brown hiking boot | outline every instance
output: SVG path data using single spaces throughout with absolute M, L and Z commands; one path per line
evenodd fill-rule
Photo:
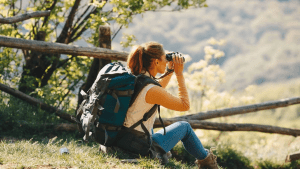
M 210 149 L 210 151 L 205 159 L 201 160 L 196 160 L 196 162 L 194 163 L 198 164 L 199 169 L 219 169 L 217 163 L 217 156 L 214 155 L 212 151 L 212 149 Z

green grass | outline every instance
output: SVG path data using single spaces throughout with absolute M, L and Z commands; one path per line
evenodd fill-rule
M 240 168 L 247 169 L 253 169 L 253 168 L 250 164 L 250 160 L 243 155 L 242 153 L 237 151 L 230 147 L 221 147 L 223 148 L 218 148 L 218 151 L 215 151 L 215 154 L 219 157 L 217 160 L 218 164 L 226 168 L 235 169 L 242 169 Z
M 95 143 L 83 144 L 81 140 L 82 136 L 77 132 L 73 133 L 53 131 L 53 128 L 40 124 L 54 124 L 65 122 L 55 116 L 12 97 L 10 98 L 1 93 L 0 112 L 0 167 L 9 165 L 12 168 L 19 168 L 43 166 L 56 167 L 101 168 L 197 168 L 194 164 L 195 158 L 188 153 L 183 147 L 181 143 L 177 144 L 172 151 L 173 157 L 167 165 L 161 166 L 157 160 L 146 158 L 140 158 L 137 164 L 123 164 L 120 159 L 127 157 L 119 154 L 104 154 L 98 151 L 100 146 Z M 223 169 L 233 169 L 237 168 L 248 169 L 269 169 L 273 168 L 284 169 L 291 169 L 300 168 L 300 160 L 292 163 L 285 163 L 285 157 L 289 154 L 300 151 L 300 137 L 287 136 L 283 135 L 257 132 L 224 132 L 208 130 L 195 130 L 202 143 L 207 148 L 214 147 L 218 148 L 213 152 L 218 156 L 218 162 Z M 300 105 L 294 105 L 285 108 L 281 108 L 256 112 L 243 115 L 239 115 L 214 119 L 209 121 L 232 123 L 250 123 L 270 125 L 293 128 L 300 128 Z M 278 86 L 270 84 L 265 86 L 258 86 L 254 95 L 257 103 L 267 101 L 297 96 L 300 95 L 299 87 L 300 83 L 298 82 L 291 85 L 293 86 L 282 84 Z M 71 153 L 67 155 L 61 155 L 58 150 L 63 147 L 67 147 Z
M 84 144 L 80 141 L 72 139 L 70 140 L 55 137 L 51 139 L 45 138 L 39 141 L 27 140 L 15 140 L 5 139 L 0 142 L 0 159 L 2 160 L 1 164 L 10 164 L 11 166 L 15 166 L 32 167 L 42 165 L 49 165 L 53 167 L 57 167 L 62 166 L 67 167 L 90 168 L 149 168 L 192 168 L 193 167 L 181 163 L 175 160 L 171 160 L 171 162 L 166 166 L 161 166 L 158 160 L 151 159 L 147 158 L 140 158 L 137 164 L 122 163 L 116 154 L 105 154 L 99 151 L 99 145 L 92 143 L 88 144 Z M 59 150 L 64 147 L 68 148 L 70 153 L 68 154 L 60 154 Z
M 11 138 L 5 138 L 0 141 L 0 165 L 5 166 L 9 166 L 13 168 L 20 168 L 44 166 L 50 166 L 53 168 L 59 167 L 86 168 L 163 168 L 198 168 L 194 164 L 194 158 L 184 150 L 182 144 L 178 144 L 172 151 L 173 155 L 168 164 L 161 166 L 158 160 L 143 157 L 139 158 L 138 162 L 134 164 L 130 163 L 123 163 L 118 153 L 112 154 L 105 154 L 99 151 L 99 145 L 95 143 L 85 143 L 70 134 L 68 138 L 66 138 L 61 135 L 50 139 L 48 138 L 40 138 L 37 140 L 32 139 L 28 140 L 18 140 Z M 236 150 L 229 146 L 218 146 L 214 152 L 217 156 L 218 164 L 224 169 L 269 169 L 273 168 L 288 169 L 292 169 L 300 167 L 300 162 L 288 163 L 283 164 L 274 162 L 268 160 L 264 161 L 257 161 L 254 163 L 250 161 L 250 159 L 243 155 L 243 153 Z M 70 153 L 68 154 L 60 154 L 59 150 L 64 147 L 68 148 Z M 205 147 L 209 149 L 211 147 Z

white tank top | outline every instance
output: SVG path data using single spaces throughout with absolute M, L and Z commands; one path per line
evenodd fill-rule
M 148 112 L 154 105 L 155 104 L 150 104 L 146 102 L 145 98 L 148 91 L 148 90 L 157 85 L 151 84 L 149 84 L 145 86 L 138 95 L 136 99 L 129 109 L 128 109 L 126 117 L 124 122 L 124 126 L 126 127 L 130 127 L 137 122 L 143 118 L 144 114 Z M 155 119 L 157 113 L 157 109 L 152 116 L 146 121 L 143 122 L 143 123 L 149 132 L 151 134 L 152 134 L 151 130 L 153 127 Z M 143 132 L 145 131 L 141 128 L 141 125 L 139 125 L 134 129 Z

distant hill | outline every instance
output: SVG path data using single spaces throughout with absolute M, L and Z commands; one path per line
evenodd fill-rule
M 179 12 L 149 12 L 141 16 L 136 17 L 128 29 L 124 29 L 116 38 L 113 44 L 114 49 L 122 50 L 119 44 L 122 33 L 133 34 L 137 37 L 139 44 L 149 41 L 157 41 L 163 44 L 165 49 L 190 54 L 193 61 L 199 61 L 204 55 L 203 49 L 207 44 L 207 40 L 212 37 L 227 40 L 227 44 L 219 48 L 224 51 L 226 57 L 218 61 L 226 72 L 227 82 L 225 86 L 228 89 L 241 89 L 250 84 L 260 84 L 266 82 L 273 82 L 296 78 L 300 78 L 300 1 L 296 0 L 285 1 L 267 0 L 225 0 L 221 1 L 207 0 L 208 8 L 192 9 Z

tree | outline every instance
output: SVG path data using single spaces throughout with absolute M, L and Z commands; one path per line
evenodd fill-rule
M 121 28 L 128 27 L 134 16 L 149 11 L 161 11 L 165 6 L 170 6 L 170 11 L 176 11 L 193 7 L 206 7 L 205 0 L 130 0 L 126 1 L 122 0 L 113 0 L 109 1 L 105 0 L 72 0 L 68 1 L 58 0 L 39 0 L 0 0 L 0 15 L 3 17 L 10 17 L 30 12 L 50 10 L 50 15 L 45 17 L 35 18 L 26 21 L 9 24 L 0 24 L 0 34 L 12 37 L 42 41 L 47 41 L 68 44 L 70 44 L 84 37 L 85 31 L 91 34 L 85 41 L 95 46 L 99 46 L 98 38 L 99 34 L 98 26 L 108 24 L 115 24 L 119 26 L 119 29 L 113 33 L 112 40 Z M 2 53 L 0 54 L 1 72 L 2 81 L 14 72 L 15 72 L 17 67 L 22 66 L 21 76 L 14 75 L 11 79 L 18 87 L 20 91 L 27 93 L 35 92 L 41 95 L 47 90 L 58 95 L 56 98 L 52 98 L 53 102 L 59 105 L 69 93 L 77 87 L 80 81 L 86 81 L 85 77 L 91 76 L 96 73 L 102 65 L 111 61 L 72 56 L 65 56 L 60 54 L 44 53 L 31 50 L 24 50 L 20 51 L 1 47 Z M 15 62 L 16 66 L 10 64 Z M 86 75 L 89 70 L 89 76 Z

